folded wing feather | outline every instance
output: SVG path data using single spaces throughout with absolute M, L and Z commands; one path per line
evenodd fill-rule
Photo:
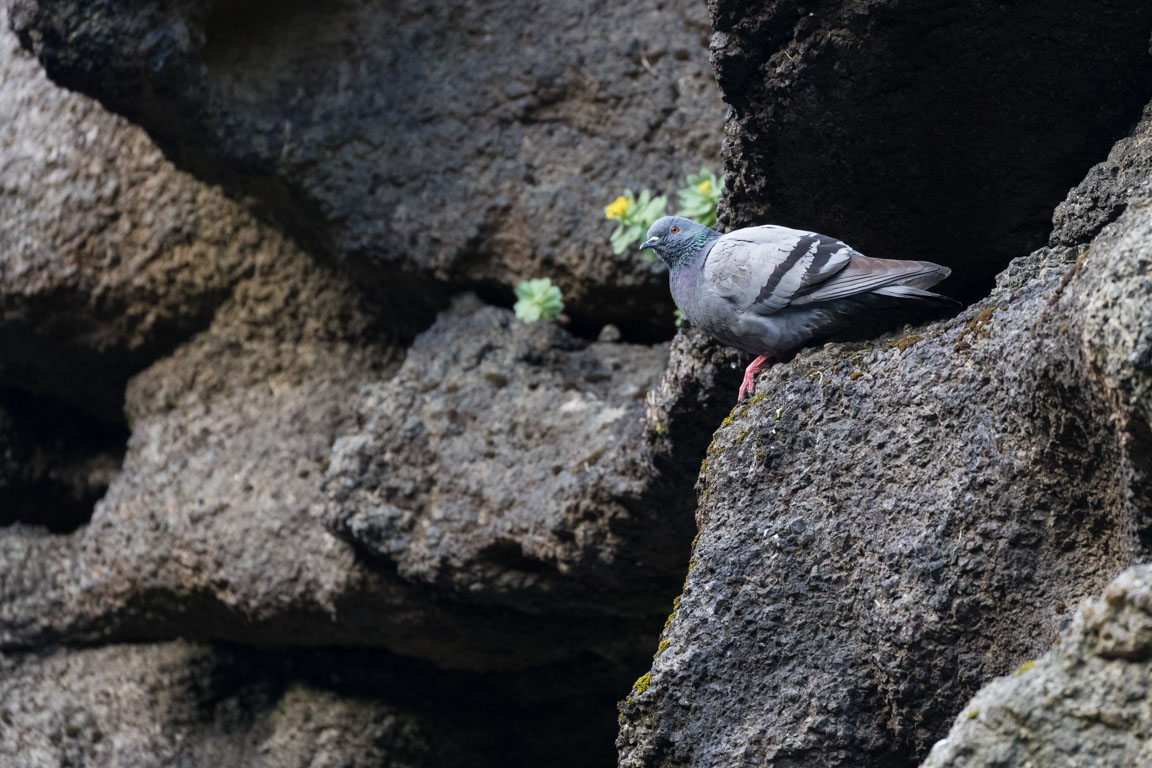
M 713 289 L 744 311 L 767 315 L 791 305 L 797 306 L 838 299 L 869 292 L 897 298 L 933 298 L 938 295 L 925 290 L 950 275 L 950 269 L 929 262 L 874 259 L 858 253 L 841 241 L 820 234 L 774 226 L 762 226 L 738 230 L 716 240 L 704 266 L 704 276 Z
M 768 315 L 785 307 L 798 295 L 816 288 L 848 266 L 854 251 L 843 242 L 820 234 L 775 226 L 763 226 L 738 230 L 720 238 L 711 249 L 704 267 L 704 277 L 720 295 L 746 310 Z

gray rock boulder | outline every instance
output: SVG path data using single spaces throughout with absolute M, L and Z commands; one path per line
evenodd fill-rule
M 704 163 L 717 165 L 722 110 L 704 54 L 709 30 L 703 7 L 687 0 L 644 6 L 570 0 L 545 4 L 357 0 L 321 10 L 294 3 L 269 12 L 260 5 L 151 2 L 139 4 L 22 0 L 13 4 L 13 26 L 60 83 L 93 95 L 146 128 L 181 166 L 262 202 L 261 208 L 310 248 L 346 261 L 389 303 L 423 308 L 449 285 L 508 286 L 519 278 L 551 275 L 565 290 L 570 313 L 590 324 L 612 322 L 641 335 L 669 332 L 671 308 L 661 271 L 629 254 L 612 256 L 603 208 L 627 187 L 673 191 Z
M 497 602 L 535 611 L 580 610 L 635 615 L 669 599 L 683 572 L 694 498 L 683 480 L 692 474 L 706 431 L 677 429 L 669 437 L 669 419 L 653 394 L 667 360 L 668 347 L 602 342 L 587 344 L 549 323 L 521 324 L 511 313 L 462 298 L 415 342 L 396 376 L 362 390 L 357 419 L 364 426 L 337 440 L 327 472 L 332 528 L 408 581 L 440 587 L 469 601 Z M 681 412 L 700 408 L 717 418 L 727 404 L 723 396 L 684 401 L 681 392 L 670 407 Z
M 240 652 L 178 642 L 154 645 L 125 645 L 51 653 L 42 657 L 0 655 L 0 763 L 23 768 L 55 768 L 68 765 L 113 768 L 207 767 L 225 765 L 276 768 L 331 766 L 366 768 L 460 764 L 444 760 L 444 744 L 435 740 L 415 713 L 300 681 L 283 680 L 265 670 L 251 669 L 251 659 Z
M 1147 736 L 1152 727 L 1152 602 L 1152 566 L 1142 565 L 1126 571 L 1104 591 L 1102 598 L 1084 602 L 1072 624 L 1049 652 L 1037 659 L 1024 662 L 1012 675 L 994 679 L 964 706 L 947 737 L 936 744 L 921 768 L 960 768 L 1044 766 L 1048 768 L 1084 768 L 1146 765 L 1152 763 L 1152 751 Z
M 1120 139 L 1114 146 L 1106 159 L 1092 167 L 1085 178 L 1056 209 L 1053 218 L 1054 225 L 1049 244 L 1054 247 L 1072 245 L 1094 238 L 1105 225 L 1114 220 L 1126 209 L 1130 201 L 1146 197 L 1150 194 L 1147 181 L 1152 175 L 1152 105 L 1145 108 L 1143 119 L 1129 135 Z
M 551 326 L 521 326 L 508 311 L 472 303 L 450 312 L 416 345 L 405 368 L 402 342 L 414 329 L 340 273 L 319 265 L 293 241 L 167 162 L 144 133 L 84 97 L 55 88 L 7 33 L 2 38 L 4 90 L 21 110 L 1 128 L 0 179 L 11 204 L 0 218 L 0 244 L 5 248 L 0 297 L 6 320 L 0 334 L 0 426 L 2 523 L 0 587 L 0 645 L 11 648 L 184 637 L 277 645 L 346 645 L 385 648 L 458 668 L 522 667 L 568 660 L 594 651 L 612 664 L 636 658 L 679 582 L 691 534 L 692 479 L 702 445 L 727 404 L 714 381 L 731 375 L 730 357 L 707 350 L 699 336 L 679 338 L 659 394 L 646 398 L 668 360 L 668 348 L 624 343 L 591 345 Z M 434 544 L 415 523 L 386 546 L 411 555 L 401 568 L 380 559 L 379 532 L 354 505 L 388 478 L 377 465 L 360 477 L 353 468 L 357 439 L 395 447 L 402 436 L 381 426 L 398 403 L 408 403 L 408 418 L 483 411 L 493 437 L 519 418 L 520 440 L 494 446 L 488 476 L 471 478 L 462 461 L 470 436 L 438 435 L 403 473 L 403 483 L 431 488 L 452 513 L 445 540 Z M 556 440 L 569 452 L 556 496 L 532 491 L 507 511 L 508 528 L 487 524 L 516 471 L 551 478 L 558 461 L 546 447 Z M 476 381 L 436 350 L 456 351 L 511 350 Z M 571 393 L 602 397 L 612 418 L 585 434 L 584 411 L 560 410 Z M 419 360 L 449 373 L 452 385 L 433 392 Z M 337 467 L 344 500 L 325 495 L 325 471 Z M 435 509 L 415 497 L 411 523 Z M 492 398 L 499 375 L 511 382 L 501 397 Z M 569 601 L 540 608 L 561 590 Z M 571 610 L 587 619 L 572 627 Z
M 15 44 L 0 34 L 0 91 L 20 108 L 0 129 L 0 755 L 34 754 L 38 762 L 100 760 L 110 764 L 373 764 L 412 747 L 412 765 L 611 762 L 612 703 L 643 664 L 649 639 L 678 586 L 691 537 L 692 489 L 700 454 L 735 390 L 733 357 L 682 333 L 671 345 L 591 342 L 548 324 L 527 327 L 507 311 L 464 297 L 429 328 L 431 307 L 461 283 L 491 299 L 518 274 L 534 275 L 544 259 L 569 281 L 575 330 L 595 332 L 605 320 L 594 316 L 595 301 L 632 318 L 628 338 L 671 323 L 671 312 L 645 299 L 666 290 L 661 275 L 631 257 L 608 257 L 601 206 L 623 186 L 669 182 L 696 167 L 717 101 L 682 46 L 699 44 L 701 25 L 685 21 L 663 57 L 641 53 L 628 60 L 638 69 L 623 92 L 599 92 L 577 69 L 555 102 L 528 87 L 525 124 L 491 118 L 500 142 L 522 130 L 526 157 L 587 151 L 591 176 L 525 182 L 531 192 L 506 213 L 503 207 L 491 208 L 473 187 L 440 189 L 449 197 L 419 203 L 455 212 L 444 219 L 446 244 L 418 241 L 428 259 L 399 248 L 347 261 L 392 282 L 404 302 L 391 302 L 373 285 L 312 257 L 357 235 L 278 183 L 231 186 L 269 219 L 319 222 L 304 246 L 172 165 L 142 131 L 81 95 L 54 87 Z M 515 188 L 520 159 L 443 117 L 442 129 L 393 125 L 403 163 L 415 162 L 426 142 L 439 153 L 419 172 L 439 180 L 490 162 L 500 185 Z M 407 528 L 386 539 L 369 511 L 390 482 L 435 489 L 404 506 Z M 364 446 L 406 450 L 402 427 L 427 422 L 418 462 L 394 469 Z M 347 156 L 306 182 L 359 206 L 360 177 L 335 178 L 348 169 Z M 428 238 L 410 192 L 379 188 L 407 232 L 401 238 Z M 462 466 L 476 436 L 452 427 L 453 413 L 475 418 L 494 439 L 475 467 Z M 246 162 L 216 153 L 222 181 L 269 179 Z M 539 216 L 560 246 L 519 242 L 524 217 Z M 459 216 L 459 200 L 477 200 L 483 218 L 500 208 L 499 233 Z M 216 145 L 200 128 L 184 137 L 204 143 L 186 156 L 174 143 L 165 148 L 193 168 Z M 612 42 L 588 43 L 601 57 L 575 53 L 604 76 L 603 44 L 622 44 L 626 30 L 613 20 Z M 105 30 L 134 36 L 152 16 L 108 17 Z M 343 684 L 299 679 L 312 663 L 336 664 Z M 685 135 L 686 152 L 674 164 L 653 149 Z M 435 542 L 427 533 L 437 508 L 453 511 Z M 371 671 L 394 662 L 413 672 L 400 681 Z M 364 168 L 391 152 L 387 139 L 360 159 Z M 576 235 L 556 222 L 577 220 L 596 232 Z M 84 6 L 91 21 L 112 6 Z M 121 703 L 102 700 L 106 690 L 124 692 Z
M 393 767 L 554 766 L 568 768 L 612 764 L 612 742 L 602 736 L 612 726 L 611 697 L 588 696 L 605 670 L 592 659 L 584 659 L 581 682 L 574 686 L 564 666 L 537 668 L 525 674 L 485 675 L 445 671 L 430 664 L 369 649 L 254 648 L 241 645 L 174 642 L 147 644 L 114 644 L 88 648 L 55 648 L 36 652 L 0 654 L 0 764 L 17 768 L 58 768 L 66 765 L 134 768 L 242 766 L 246 768 Z
M 6 562 L 28 564 L 0 574 L 0 643 L 23 648 L 47 643 L 186 637 L 263 644 L 377 646 L 454 668 L 496 669 L 553 663 L 595 649 L 603 658 L 628 659 L 659 622 L 658 613 L 676 589 L 691 533 L 691 469 L 708 433 L 676 425 L 678 412 L 708 410 L 697 389 L 674 388 L 671 402 L 644 398 L 663 366 L 666 350 L 625 344 L 587 345 L 554 327 L 527 328 L 505 311 L 467 300 L 419 339 L 401 369 L 397 348 L 376 336 L 358 292 L 298 251 L 283 251 L 258 264 L 217 312 L 210 327 L 134 378 L 126 396 L 131 437 L 121 466 L 87 524 L 65 537 L 18 530 L 0 537 Z M 377 488 L 427 487 L 429 497 L 410 496 L 410 519 L 385 530 L 368 497 Z M 464 464 L 461 452 L 473 438 L 489 441 L 488 460 Z M 362 436 L 356 425 L 356 394 L 380 414 Z M 402 448 L 423 459 L 387 472 L 388 451 Z M 609 454 L 603 466 L 632 465 L 630 477 L 595 470 L 597 445 Z M 501 610 L 480 611 L 458 604 L 487 596 L 497 594 Z M 344 515 L 347 537 L 361 545 L 359 554 L 326 528 Z M 330 500 L 324 489 L 326 468 L 348 495 Z M 571 431 L 571 455 L 545 448 Z M 542 492 L 514 495 L 513 473 Z M 506 398 L 493 397 L 496 372 L 507 378 Z M 532 549 L 550 532 L 555 557 Z M 390 568 L 363 553 L 394 555 Z M 468 351 L 489 361 L 469 369 Z M 541 604 L 555 590 L 569 600 Z M 562 407 L 575 392 L 580 410 Z M 441 540 L 429 535 L 438 523 L 446 534 Z M 461 427 L 474 427 L 461 448 Z M 571 627 L 573 610 L 587 619 Z

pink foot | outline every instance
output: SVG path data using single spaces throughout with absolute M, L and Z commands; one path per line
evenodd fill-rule
M 758 356 L 752 363 L 750 363 L 746 368 L 738 396 L 738 402 L 742 401 L 752 394 L 755 388 L 755 377 L 760 371 L 771 367 L 773 360 L 773 353 Z

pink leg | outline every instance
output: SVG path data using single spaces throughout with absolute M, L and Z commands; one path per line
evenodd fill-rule
M 755 386 L 755 377 L 760 371 L 768 368 L 772 365 L 774 354 L 770 353 L 758 357 L 751 363 L 746 368 L 738 396 L 738 401 L 743 401 L 745 398 L 753 393 Z

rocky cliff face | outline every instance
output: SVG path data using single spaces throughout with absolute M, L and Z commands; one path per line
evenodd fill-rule
M 19 107 L 0 128 L 0 762 L 37 765 L 611 765 L 616 728 L 622 766 L 916 765 L 959 715 L 958 728 L 930 760 L 1028 752 L 1004 724 L 1028 708 L 1032 689 L 994 690 L 969 724 L 965 701 L 990 679 L 1044 653 L 1066 627 L 1076 603 L 1149 554 L 1152 386 L 1152 112 L 1147 112 L 1152 12 L 1141 2 L 1048 5 L 867 2 L 728 2 L 660 5 L 340 2 L 321 12 L 305 4 L 11 0 L 0 42 L 0 98 Z M 674 337 L 663 272 L 629 255 L 611 256 L 601 207 L 624 187 L 664 188 L 717 157 L 723 95 L 728 104 L 724 221 L 731 227 L 770 219 L 834 232 L 873 255 L 932 258 L 955 266 L 954 294 L 978 301 L 957 318 L 863 343 L 810 350 L 762 377 L 756 399 L 731 411 L 740 361 L 688 329 Z M 1075 639 L 1137 625 L 1139 597 L 1110 599 L 1116 616 L 1074 625 L 1059 685 L 1111 691 L 1109 655 Z M 524 326 L 509 313 L 512 281 L 545 273 L 563 285 L 571 324 Z M 1142 729 L 1141 708 L 1113 709 L 1098 710 Z M 88 96 L 51 85 L 18 38 L 55 80 Z
M 1148 99 L 1150 6 L 1131 0 L 1109 0 L 1089 8 L 1072 0 L 1035 4 L 886 0 L 709 0 L 715 32 L 711 45 L 716 76 L 732 113 L 726 123 L 728 225 L 739 226 L 766 221 L 788 221 L 820 231 L 850 234 L 854 248 L 894 258 L 930 258 L 955 268 L 949 285 L 956 296 L 974 301 L 991 289 L 993 277 L 1013 259 L 1045 243 L 1053 208 L 1128 129 Z
M 1148 389 L 1151 206 L 1134 203 L 1089 246 L 1044 249 L 1014 262 L 991 296 L 954 320 L 866 346 L 836 346 L 800 355 L 789 368 L 772 369 L 751 404 L 738 408 L 714 438 L 700 483 L 699 538 L 685 589 L 666 629 L 651 674 L 624 704 L 622 765 L 720 765 L 731 753 L 777 765 L 910 765 L 938 738 L 962 701 L 990 676 L 1006 672 L 1050 646 L 1070 610 L 1083 595 L 1100 590 L 1123 566 L 1149 557 Z
M 802 354 L 762 378 L 755 400 L 736 409 L 714 437 L 699 485 L 699 535 L 685 587 L 660 639 L 656 661 L 622 706 L 621 766 L 654 766 L 775 765 L 914 765 L 943 734 L 964 700 L 991 676 L 1007 672 L 1051 646 L 1080 597 L 1098 592 L 1125 566 L 1148 558 L 1150 513 L 1149 406 L 1152 287 L 1152 171 L 1146 144 L 1152 125 L 1147 116 L 1057 209 L 1050 245 L 1011 261 L 990 295 L 954 319 L 863 345 L 834 345 Z M 852 185 L 873 166 L 847 162 L 846 189 L 832 183 L 780 188 L 755 181 L 797 162 L 784 143 L 793 140 L 792 115 L 819 101 L 827 124 L 858 139 L 834 144 L 845 154 L 870 152 L 877 127 L 854 116 L 848 90 L 855 77 L 876 77 L 882 64 L 865 55 L 861 68 L 830 51 L 886 49 L 894 33 L 927 30 L 894 26 L 887 12 L 837 6 L 798 21 L 792 39 L 772 43 L 780 53 L 750 47 L 757 17 L 786 12 L 780 3 L 758 12 L 717 3 L 714 54 L 726 96 L 736 107 L 728 125 L 730 175 L 729 220 L 742 224 L 763 211 L 810 211 L 821 197 L 853 194 Z M 884 205 L 937 206 L 940 216 L 916 219 L 936 236 L 959 237 L 946 196 L 878 195 Z M 1003 201 L 992 181 L 983 205 L 1011 210 L 1039 190 L 1008 164 Z M 933 86 L 931 69 L 896 88 L 892 99 Z M 935 33 L 960 40 L 970 33 L 960 13 Z M 928 118 L 934 101 L 907 108 L 911 125 Z M 990 218 L 988 232 L 1001 248 L 1015 243 Z M 908 167 L 877 168 L 877 190 Z M 1148 19 L 1140 18 L 1141 61 L 1146 68 Z M 1063 20 L 1034 54 L 1060 39 Z M 868 108 L 892 108 L 884 96 L 867 99 Z M 966 81 L 964 89 L 1015 87 Z M 950 764 L 968 765 L 961 746 Z M 1144 12 L 1133 5 L 1111 20 Z M 1083 685 L 1108 687 L 1088 673 Z M 861 207 L 876 203 L 855 189 Z M 1021 758 L 990 764 L 1027 765 Z

